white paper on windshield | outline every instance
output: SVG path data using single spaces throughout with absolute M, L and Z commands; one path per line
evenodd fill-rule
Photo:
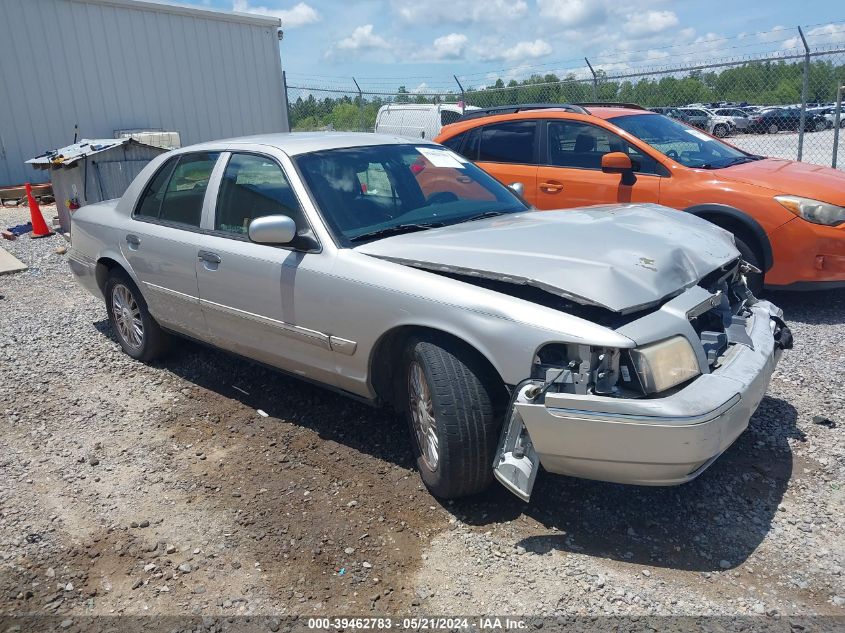
M 699 139 L 704 141 L 708 141 L 712 140 L 710 136 L 698 130 L 689 129 L 685 131 L 691 135 Z
M 464 165 L 458 160 L 456 156 L 449 151 L 430 147 L 416 147 L 415 149 L 436 167 L 463 169 Z

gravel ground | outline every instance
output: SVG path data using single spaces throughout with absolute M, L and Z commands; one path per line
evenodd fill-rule
M 749 431 L 698 480 L 677 488 L 634 488 L 541 474 L 529 506 L 498 488 L 470 501 L 440 504 L 423 490 L 415 473 L 405 430 L 390 415 L 187 341 L 166 361 L 145 366 L 123 355 L 111 332 L 102 303 L 77 286 L 67 268 L 61 235 L 35 241 L 26 236 L 3 245 L 32 268 L 0 280 L 0 614 L 47 614 L 70 618 L 86 614 L 447 614 L 472 613 L 568 615 L 593 614 L 845 614 L 845 442 L 845 384 L 845 292 L 775 295 L 796 335 L 795 349 L 786 353 Z M 0 209 L 3 227 L 27 220 L 24 209 Z

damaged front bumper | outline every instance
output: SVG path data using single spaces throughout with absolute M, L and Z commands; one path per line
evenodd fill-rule
M 502 484 L 523 500 L 529 499 L 540 463 L 549 472 L 585 478 L 636 485 L 678 485 L 694 479 L 724 452 L 747 427 L 749 420 L 765 394 L 771 375 L 790 334 L 783 324 L 781 310 L 767 301 L 759 301 L 752 306 L 747 328 L 752 345 L 734 345 L 711 374 L 703 374 L 665 397 L 635 399 L 564 393 L 538 393 L 537 381 L 525 381 L 516 389 L 502 435 L 494 466 L 494 474 Z

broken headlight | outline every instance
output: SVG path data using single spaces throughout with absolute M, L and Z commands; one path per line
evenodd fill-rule
M 658 393 L 682 383 L 700 374 L 699 364 L 694 351 L 687 339 L 681 336 L 676 336 L 666 340 L 630 350 L 630 357 L 643 389 L 645 393 Z

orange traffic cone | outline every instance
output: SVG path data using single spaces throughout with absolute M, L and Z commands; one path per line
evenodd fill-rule
M 31 221 L 33 229 L 32 234 L 32 238 L 39 238 L 53 235 L 53 231 L 50 231 L 44 219 L 39 206 L 32 194 L 31 183 L 26 183 L 25 188 L 31 216 Z

